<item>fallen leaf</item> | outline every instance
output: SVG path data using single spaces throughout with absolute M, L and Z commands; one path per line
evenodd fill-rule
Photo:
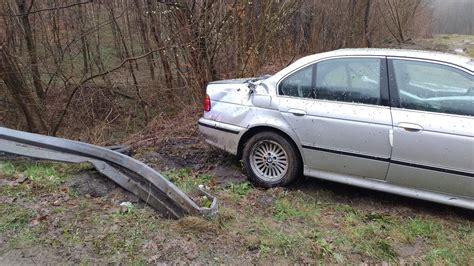
M 35 226 L 39 225 L 42 221 L 45 221 L 48 217 L 48 215 L 40 215 L 42 216 L 38 216 L 31 221 L 30 224 L 31 226 Z
M 156 251 L 158 249 L 158 245 L 153 241 L 148 240 L 144 242 L 143 249 L 147 249 L 149 250 Z
M 20 173 L 15 181 L 15 183 L 20 184 L 21 184 L 28 180 L 28 177 L 24 176 L 26 175 L 21 174 Z

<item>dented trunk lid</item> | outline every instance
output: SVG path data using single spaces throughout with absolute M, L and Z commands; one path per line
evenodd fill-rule
M 231 103 L 246 105 L 250 105 L 249 101 L 251 94 L 255 92 L 255 89 L 261 81 L 266 79 L 270 76 L 266 75 L 266 76 L 246 78 L 234 79 L 222 80 L 210 82 L 207 87 L 206 92 L 210 96 L 211 101 L 215 101 Z M 267 93 L 264 91 L 262 92 L 265 94 Z
M 236 124 L 240 117 L 244 116 L 248 113 L 251 106 L 254 106 L 254 101 L 255 95 L 268 95 L 268 91 L 258 84 L 262 81 L 270 76 L 263 76 L 261 77 L 246 78 L 236 79 L 215 81 L 208 84 L 206 92 L 210 99 L 211 103 L 211 111 L 203 113 L 205 118 L 221 122 L 226 121 L 232 124 Z

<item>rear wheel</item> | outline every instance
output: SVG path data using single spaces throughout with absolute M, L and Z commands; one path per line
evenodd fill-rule
M 256 134 L 247 141 L 244 147 L 243 154 L 243 163 L 250 180 L 258 186 L 266 187 L 285 186 L 290 184 L 300 176 L 302 171 L 302 163 L 298 155 L 298 151 L 294 145 L 284 137 L 274 132 L 262 132 Z

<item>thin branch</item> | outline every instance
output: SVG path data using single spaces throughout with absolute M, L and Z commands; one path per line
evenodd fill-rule
M 158 0 L 157 3 L 163 4 L 168 6 L 175 7 L 179 9 L 187 9 L 186 6 L 175 1 L 163 0 Z
M 37 10 L 31 11 L 34 1 L 32 1 L 32 4 L 31 4 L 29 9 L 28 12 L 27 12 L 23 14 L 16 14 L 10 15 L 4 14 L 0 14 L 0 16 L 9 17 L 19 17 L 28 16 L 32 14 L 43 12 L 52 11 L 63 9 L 66 9 L 71 7 L 93 3 L 93 0 L 88 0 L 84 2 L 80 2 L 64 6 L 55 7 Z
M 33 8 L 35 1 L 36 0 L 32 0 L 28 9 L 27 13 L 25 14 L 29 14 L 30 13 L 32 8 Z
M 148 52 L 139 56 L 127 58 L 123 60 L 120 64 L 110 69 L 105 71 L 88 77 L 88 78 L 84 79 L 77 85 L 73 88 L 71 94 L 69 95 L 67 103 L 64 109 L 63 109 L 57 122 L 54 126 L 52 132 L 52 136 L 56 135 L 59 128 L 64 118 L 68 111 L 73 99 L 75 95 L 82 86 L 89 81 L 99 77 L 107 75 L 118 70 L 122 67 L 129 62 L 141 59 L 146 57 L 154 53 L 168 49 L 181 47 L 179 46 L 165 46 L 167 47 L 162 47 Z

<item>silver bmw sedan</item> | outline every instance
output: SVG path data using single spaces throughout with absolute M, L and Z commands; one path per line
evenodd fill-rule
M 474 210 L 474 62 L 471 58 L 435 52 L 404 50 L 374 49 L 343 49 L 304 57 L 272 76 L 211 82 L 208 86 L 204 104 L 205 113 L 199 121 L 199 128 L 208 143 L 225 150 L 241 158 L 249 178 L 254 184 L 265 187 L 286 186 L 303 175 L 460 207 Z

